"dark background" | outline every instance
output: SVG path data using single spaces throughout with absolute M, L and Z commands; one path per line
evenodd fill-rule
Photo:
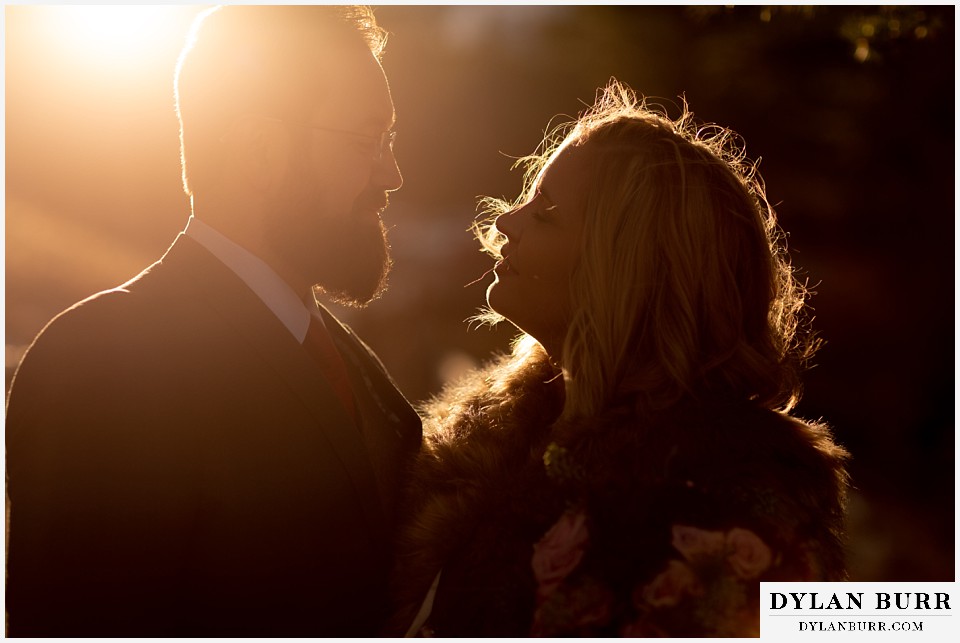
M 856 489 L 851 505 L 853 579 L 865 581 L 954 581 L 955 503 L 954 380 L 954 6 L 892 7 L 381 6 L 376 13 L 391 35 L 384 61 L 399 115 L 397 153 L 406 182 L 386 214 L 397 264 L 388 294 L 364 311 L 340 311 L 379 353 L 409 399 L 422 400 L 459 372 L 508 347 L 510 328 L 470 330 L 465 322 L 481 304 L 489 279 L 467 286 L 491 266 L 467 233 L 480 195 L 515 197 L 522 182 L 510 159 L 532 152 L 552 117 L 579 112 L 612 75 L 674 109 L 683 94 L 699 119 L 730 127 L 744 137 L 750 157 L 763 157 L 761 169 L 796 263 L 814 287 L 815 326 L 826 342 L 807 378 L 799 416 L 827 420 L 854 457 L 851 468 Z M 108 50 L 108 38 L 86 35 L 84 24 L 51 7 L 6 7 L 6 381 L 24 348 L 52 315 L 89 294 L 121 283 L 158 257 L 185 223 L 190 207 L 179 186 L 177 125 L 173 109 L 172 70 L 195 7 L 170 7 L 123 49 Z

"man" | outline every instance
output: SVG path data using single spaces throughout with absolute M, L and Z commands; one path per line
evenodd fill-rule
M 392 150 L 394 107 L 379 60 L 385 37 L 368 9 L 306 6 L 227 6 L 201 15 L 178 65 L 176 84 L 185 186 L 194 215 L 163 258 L 128 283 L 80 302 L 51 321 L 34 342 L 18 369 L 7 404 L 7 463 L 11 518 L 8 542 L 8 633 L 12 636 L 320 636 L 374 634 L 383 620 L 395 495 L 406 459 L 420 447 L 421 423 L 370 350 L 313 299 L 314 285 L 341 301 L 362 305 L 381 294 L 390 262 L 380 213 L 402 181 Z

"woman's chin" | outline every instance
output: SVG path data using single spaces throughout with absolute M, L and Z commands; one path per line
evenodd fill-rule
M 493 306 L 492 300 L 496 298 L 495 291 L 497 290 L 499 283 L 499 278 L 495 274 L 493 281 L 487 286 L 486 291 L 486 299 L 488 306 L 492 308 Z
M 504 287 L 499 276 L 495 276 L 494 281 L 487 287 L 486 294 L 486 299 L 488 307 L 495 312 L 506 317 L 504 310 L 510 308 L 509 304 L 505 306 L 504 298 L 505 299 L 503 291 Z

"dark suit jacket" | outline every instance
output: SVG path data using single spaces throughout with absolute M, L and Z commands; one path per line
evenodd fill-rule
M 56 317 L 35 340 L 18 369 L 8 399 L 6 425 L 8 489 L 11 511 L 8 551 L 7 604 L 10 636 L 320 636 L 373 634 L 381 623 L 392 530 L 392 496 L 406 458 L 418 450 L 421 423 L 374 355 L 351 331 L 324 313 L 335 340 L 347 359 L 364 418 L 359 428 L 348 417 L 316 365 L 278 319 L 236 275 L 193 240 L 181 235 L 162 260 L 124 286 L 89 298 Z

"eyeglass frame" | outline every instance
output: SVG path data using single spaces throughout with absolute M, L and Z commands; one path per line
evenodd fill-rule
M 371 135 L 353 131 L 323 126 L 319 126 L 309 125 L 305 123 L 272 117 L 264 117 L 266 120 L 279 123 L 295 125 L 312 130 L 323 131 L 348 135 L 380 142 L 372 159 L 375 162 L 381 162 L 384 156 L 384 150 L 389 148 L 392 153 L 397 134 L 396 130 L 386 130 L 377 135 Z

